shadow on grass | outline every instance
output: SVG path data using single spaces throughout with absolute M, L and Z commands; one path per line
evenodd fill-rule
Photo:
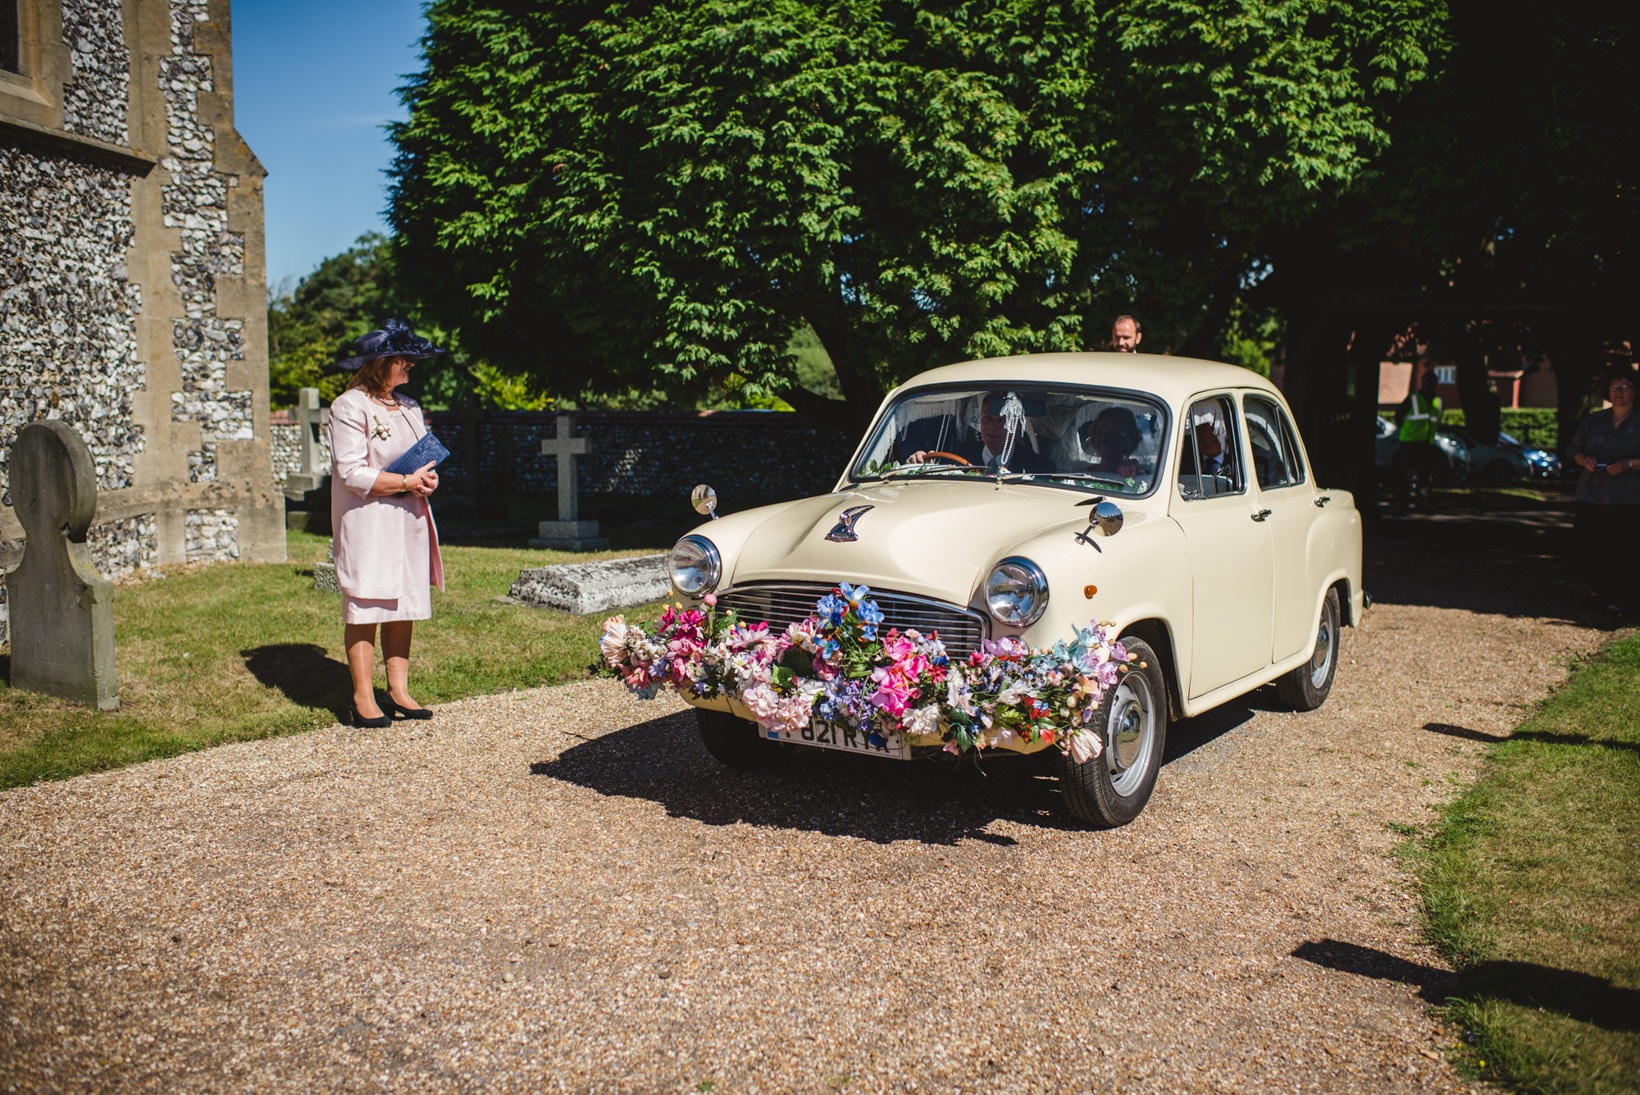
M 1640 1031 L 1640 991 L 1614 986 L 1607 978 L 1532 963 L 1512 961 L 1486 961 L 1455 974 L 1400 958 L 1375 948 L 1329 939 L 1302 943 L 1292 955 L 1328 969 L 1416 986 L 1425 1000 L 1438 1005 L 1453 999 L 1506 1001 L 1526 1008 L 1541 1008 L 1609 1031 Z
M 1610 749 L 1617 749 L 1640 754 L 1640 743 L 1598 738 L 1583 734 L 1567 734 L 1538 731 L 1516 731 L 1511 734 L 1496 734 L 1443 723 L 1430 722 L 1422 728 L 1427 731 L 1457 738 L 1485 743 L 1500 743 L 1513 740 L 1528 741 L 1550 745 L 1592 745 Z
M 1055 753 L 1050 749 L 1031 756 L 999 754 L 978 763 L 902 762 L 813 748 L 785 747 L 770 770 L 742 771 L 726 767 L 704 751 L 691 712 L 682 712 L 583 740 L 553 759 L 530 764 L 530 773 L 585 787 L 605 796 L 644 799 L 661 804 L 669 814 L 713 825 L 746 824 L 854 837 L 877 843 L 910 840 L 933 845 L 953 845 L 966 841 L 1012 846 L 1014 838 L 988 830 L 994 822 L 1005 821 L 1043 829 L 1080 830 L 1088 827 L 1067 817 L 1062 810 Z M 1246 707 L 1232 706 L 1178 725 L 1179 734 L 1169 733 L 1167 762 L 1200 747 L 1252 717 Z M 1165 794 L 1165 766 L 1159 786 Z
M 346 665 L 328 655 L 322 646 L 309 643 L 289 643 L 257 647 L 240 651 L 247 668 L 260 683 L 281 692 L 293 703 L 299 706 L 329 711 L 341 718 L 346 712 L 352 696 L 351 679 Z

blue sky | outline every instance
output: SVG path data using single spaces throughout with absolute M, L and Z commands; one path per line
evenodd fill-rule
M 420 66 L 417 45 L 425 27 L 421 0 L 231 0 L 236 127 L 267 170 L 266 195 L 267 278 L 270 286 L 293 285 L 327 257 L 345 251 L 361 234 L 373 230 L 385 232 L 386 176 L 393 152 L 382 125 L 406 117 L 395 91 Z

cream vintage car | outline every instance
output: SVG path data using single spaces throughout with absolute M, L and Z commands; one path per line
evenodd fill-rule
M 1073 353 L 979 360 L 923 372 L 889 394 L 832 493 L 718 516 L 683 537 L 672 551 L 671 578 L 676 594 L 697 606 L 711 594 L 717 606 L 778 628 L 809 615 L 839 583 L 866 584 L 890 626 L 936 632 L 954 658 L 964 658 L 985 640 L 1014 635 L 1035 647 L 1049 646 L 1096 621 L 1113 624 L 1135 665 L 1104 696 L 1097 723 L 1104 747 L 1091 760 L 1061 755 L 1063 802 L 1074 817 L 1101 826 L 1126 824 L 1145 807 L 1158 776 L 1169 719 L 1188 718 L 1270 683 L 1293 708 L 1311 710 L 1325 702 L 1338 666 L 1341 626 L 1358 622 L 1363 610 L 1361 524 L 1351 493 L 1318 486 L 1282 393 L 1268 381 L 1239 366 L 1167 356 Z M 781 735 L 760 727 L 734 698 L 687 696 L 708 751 L 729 765 L 758 768 L 780 741 L 903 759 L 940 752 L 901 739 L 818 732 Z M 1022 753 L 1046 746 L 1014 743 Z

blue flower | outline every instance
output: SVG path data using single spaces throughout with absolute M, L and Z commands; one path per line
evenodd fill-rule
M 839 626 L 848 612 L 849 604 L 835 594 L 829 594 L 817 602 L 816 609 L 823 624 L 834 627 Z
M 858 612 L 862 623 L 874 627 L 884 621 L 884 615 L 880 608 L 874 601 L 866 600 L 858 605 Z M 862 586 L 858 589 L 863 592 L 867 588 Z
M 859 608 L 861 604 L 870 593 L 869 587 L 863 583 L 857 586 L 851 586 L 846 582 L 841 582 L 838 589 L 852 607 Z

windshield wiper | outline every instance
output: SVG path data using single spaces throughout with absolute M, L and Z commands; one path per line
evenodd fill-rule
M 1011 473 L 1002 477 L 1002 481 L 1013 482 L 1028 479 L 1057 480 L 1069 480 L 1094 483 L 1126 490 L 1134 490 L 1135 482 L 1126 478 L 1083 471 L 1067 471 L 1028 473 Z
M 885 474 L 883 479 L 906 478 L 914 478 L 946 474 L 954 472 L 966 477 L 982 477 L 988 479 L 995 479 L 997 474 L 982 467 L 943 463 L 926 463 L 918 465 L 905 465 Z

